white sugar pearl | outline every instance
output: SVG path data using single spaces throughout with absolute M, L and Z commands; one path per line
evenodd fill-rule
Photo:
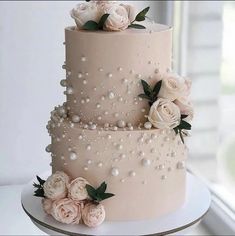
M 110 139 L 113 137 L 109 134 L 108 136 L 107 134 L 107 138 Z
M 112 92 L 109 92 L 108 95 L 109 99 L 113 99 L 115 96 L 116 95 Z
M 108 73 L 108 77 L 111 78 L 113 77 L 112 73 Z
M 143 109 L 141 109 L 141 112 L 144 113 L 146 111 L 143 107 Z
M 86 171 L 88 171 L 88 167 L 86 166 L 85 165 L 83 169 Z
M 97 102 L 96 106 L 98 109 L 102 106 L 98 103 Z
M 87 80 L 83 80 L 83 83 L 84 85 L 87 84 Z
M 63 107 L 59 107 L 58 110 L 59 115 L 62 116 L 66 114 L 66 109 Z
M 125 160 L 126 156 L 125 154 L 121 154 L 120 156 L 123 160 L 124 158 Z
M 81 104 L 84 104 L 85 102 L 85 100 L 83 98 L 81 101 Z
M 78 73 L 78 78 L 82 78 L 83 77 L 82 73 Z
M 91 124 L 89 128 L 92 130 L 95 130 L 97 128 L 96 124 Z
M 126 122 L 122 120 L 119 120 L 117 123 L 117 125 L 119 128 L 123 128 L 126 127 Z
M 122 150 L 123 148 L 124 147 L 120 144 L 118 144 L 117 147 L 118 150 Z
M 185 162 L 183 161 L 181 161 L 177 163 L 177 169 L 184 169 L 185 167 Z
M 158 168 L 161 170 L 162 170 L 166 167 L 162 164 L 161 165 L 160 164 Z
M 98 115 L 97 120 L 101 121 L 99 120 L 102 120 L 102 118 L 103 117 L 99 116 Z
M 71 152 L 69 155 L 70 160 L 76 160 L 77 158 L 77 154 L 75 152 Z
M 76 123 L 80 122 L 80 117 L 78 115 L 74 115 L 72 116 L 72 120 L 75 124 Z
M 83 62 L 87 61 L 86 57 L 84 56 L 82 56 L 81 59 L 82 63 Z
M 103 68 L 99 68 L 99 72 L 103 72 L 104 69 Z
M 99 161 L 98 166 L 100 169 L 103 165 L 103 163 L 101 162 L 100 163 Z
M 63 87 L 66 87 L 67 84 L 66 79 L 65 81 L 64 79 L 60 81 L 60 85 Z
M 144 160 L 143 158 L 141 162 L 144 167 L 150 166 L 151 165 L 151 161 L 148 159 L 144 158 Z
M 136 77 L 138 79 L 140 79 L 142 77 L 141 74 L 137 74 Z
M 87 145 L 86 149 L 89 151 L 91 150 L 91 145 Z
M 82 140 L 84 138 L 82 137 L 84 136 L 80 135 L 78 136 L 79 140 Z
M 68 95 L 69 95 L 73 94 L 73 88 L 69 87 L 67 87 L 66 92 Z
M 165 140 L 167 142 L 171 141 L 170 140 L 170 138 L 169 137 L 165 137 L 164 141 Z
M 51 152 L 51 144 L 50 144 L 45 148 L 46 152 Z
M 118 71 L 123 71 L 123 68 L 122 67 L 118 67 Z
M 119 175 L 119 171 L 118 168 L 112 168 L 111 171 L 111 175 L 116 177 L 117 176 Z
M 130 171 L 129 174 L 130 177 L 135 177 L 136 176 L 136 172 L 132 171 Z
M 144 128 L 147 129 L 151 129 L 152 128 L 152 124 L 149 122 L 145 122 L 144 124 Z

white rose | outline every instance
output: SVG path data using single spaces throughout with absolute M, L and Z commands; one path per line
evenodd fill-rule
M 106 6 L 105 4 L 103 8 L 104 14 L 110 14 L 106 21 L 104 25 L 104 30 L 111 31 L 119 31 L 127 29 L 130 24 L 129 16 L 128 12 L 125 7 L 118 4 L 107 4 Z
M 84 200 L 88 198 L 88 194 L 86 188 L 86 184 L 90 184 L 84 178 L 80 177 L 79 177 L 75 179 L 69 184 L 68 191 L 69 192 L 68 196 L 72 199 L 76 201 L 80 201 Z
M 57 200 L 53 202 L 51 211 L 51 215 L 58 221 L 62 223 L 69 224 L 79 224 L 79 222 L 81 218 L 81 209 L 80 205 L 75 203 L 73 200 L 66 198 L 58 200 Z
M 96 227 L 100 225 L 105 219 L 105 210 L 103 205 L 101 204 L 96 205 L 91 203 L 89 203 L 85 205 L 85 206 L 82 210 L 82 217 L 83 221 L 87 226 L 92 227 Z
M 47 198 L 43 198 L 42 201 L 43 210 L 49 215 L 51 214 L 51 212 L 53 201 L 52 200 Z
M 177 99 L 173 102 L 179 107 L 181 114 L 188 115 L 188 117 L 183 120 L 187 121 L 192 121 L 194 114 L 193 105 L 192 107 L 192 102 L 186 98 L 184 97 L 182 97 Z
M 130 23 L 134 21 L 136 17 L 137 13 L 136 8 L 132 5 L 121 4 L 121 6 L 122 6 L 127 10 Z
M 153 103 L 150 109 L 149 116 L 148 114 L 148 119 L 152 124 L 155 128 L 162 129 L 172 129 L 176 127 L 180 124 L 181 114 L 180 115 L 180 110 L 177 105 L 167 99 L 164 99 L 160 98 L 155 102 Z
M 189 93 L 190 87 L 187 87 L 185 79 L 182 78 L 176 75 L 171 74 L 166 76 L 162 79 L 162 85 L 158 95 L 158 97 L 163 98 L 169 99 L 169 100 L 173 101 L 180 97 L 184 96 L 187 93 Z
M 66 197 L 67 193 L 67 187 L 69 183 L 69 177 L 63 172 L 57 171 L 57 172 L 48 177 L 48 178 L 44 184 L 43 186 L 44 192 L 45 197 L 50 198 L 48 199 L 55 200 L 60 199 Z
M 95 2 L 86 2 L 78 4 L 75 8 L 72 9 L 70 13 L 72 18 L 74 19 L 78 28 L 81 29 L 84 25 L 86 22 L 91 20 L 96 22 L 98 23 L 101 17 L 101 13 L 99 9 L 100 9 Z

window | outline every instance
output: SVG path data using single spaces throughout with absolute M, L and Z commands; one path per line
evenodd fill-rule
M 191 78 L 193 83 L 192 92 L 192 98 L 195 108 L 195 118 L 193 124 L 192 138 L 188 139 L 188 144 L 190 152 L 189 165 L 189 169 L 205 180 L 212 191 L 214 198 L 220 201 L 219 209 L 226 209 L 235 226 L 235 203 L 234 199 L 235 191 L 235 68 L 234 64 L 235 60 L 235 2 L 224 1 L 176 1 L 174 4 L 174 46 L 175 62 L 174 67 L 179 73 Z M 213 222 L 215 227 L 216 221 Z

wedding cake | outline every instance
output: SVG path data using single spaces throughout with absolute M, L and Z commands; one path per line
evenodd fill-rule
M 154 23 L 146 20 L 149 7 L 137 14 L 135 8 L 130 5 L 104 1 L 92 1 L 79 4 L 71 11 L 71 15 L 75 20 L 76 26 L 65 28 L 65 42 L 66 60 L 63 66 L 66 72 L 66 78 L 59 83 L 65 88 L 66 102 L 52 111 L 50 120 L 47 126 L 52 141 L 45 150 L 51 152 L 52 162 L 52 174 L 46 181 L 38 177 L 39 184 L 35 184 L 35 196 L 43 197 L 43 209 L 61 223 L 76 224 L 83 222 L 89 226 L 94 227 L 102 223 L 104 218 L 109 221 L 124 221 L 150 219 L 154 219 L 174 211 L 183 205 L 185 199 L 186 177 L 185 163 L 188 150 L 183 141 L 191 128 L 190 124 L 193 116 L 193 110 L 189 99 L 190 81 L 171 72 L 172 56 L 172 28 L 167 26 Z

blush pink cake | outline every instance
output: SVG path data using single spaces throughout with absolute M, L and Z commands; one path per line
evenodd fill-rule
M 140 22 L 145 20 L 149 7 L 137 14 L 132 6 L 117 3 L 97 2 L 92 1 L 80 4 L 70 12 L 78 27 L 69 27 L 65 29 L 65 39 L 66 61 L 63 67 L 66 72 L 66 79 L 61 81 L 61 85 L 65 88 L 66 102 L 61 106 L 56 107 L 47 126 L 52 142 L 46 149 L 52 155 L 52 173 L 66 173 L 70 179 L 83 178 L 93 186 L 98 187 L 104 180 L 107 184 L 107 191 L 116 195 L 104 202 L 106 220 L 121 221 L 148 219 L 156 219 L 161 216 L 172 212 L 182 206 L 185 200 L 186 174 L 185 163 L 188 151 L 184 143 L 184 139 L 191 127 L 190 123 L 193 116 L 193 110 L 189 99 L 190 81 L 171 72 L 172 56 L 172 28 L 167 26 L 148 22 Z M 78 191 L 86 191 L 78 187 L 75 193 L 82 195 Z M 83 212 L 81 204 L 79 209 Z M 66 198 L 65 202 L 71 202 Z

